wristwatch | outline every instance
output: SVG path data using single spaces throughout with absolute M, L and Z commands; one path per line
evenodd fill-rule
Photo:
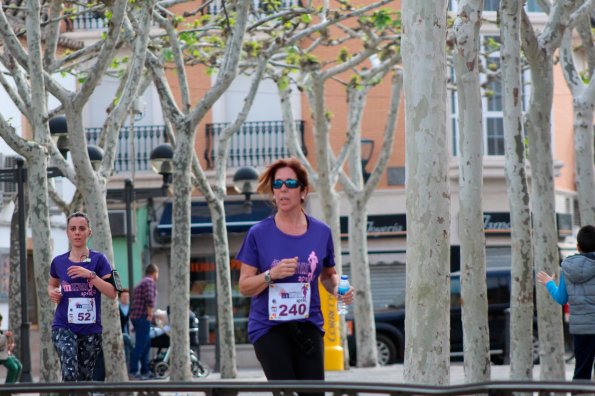
M 270 274 L 270 270 L 266 270 L 264 273 L 264 278 L 265 282 L 267 285 L 272 283 L 272 279 Z
M 94 271 L 90 271 L 90 274 L 88 279 L 91 280 L 92 280 L 96 277 L 96 273 Z

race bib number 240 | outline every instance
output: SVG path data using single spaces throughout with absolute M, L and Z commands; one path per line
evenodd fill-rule
M 284 321 L 299 319 L 305 319 L 309 317 L 311 291 L 309 283 L 284 283 L 274 284 L 269 284 L 269 320 Z

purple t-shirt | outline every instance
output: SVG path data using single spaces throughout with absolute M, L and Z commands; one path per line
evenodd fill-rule
M 323 318 L 320 306 L 319 285 L 318 278 L 323 267 L 331 267 L 335 266 L 334 255 L 334 249 L 331 231 L 327 225 L 307 215 L 308 227 L 306 233 L 298 236 L 288 235 L 278 229 L 272 216 L 252 226 L 244 240 L 236 259 L 246 264 L 257 268 L 260 273 L 272 268 L 282 259 L 298 257 L 298 269 L 293 276 L 283 279 L 274 281 L 274 283 L 309 282 L 311 291 L 309 318 L 300 321 L 307 320 L 319 328 L 323 333 Z M 269 296 L 269 288 L 252 297 L 248 325 L 248 340 L 253 344 L 274 326 L 285 322 L 269 320 L 268 304 Z
M 69 252 L 63 254 L 55 257 L 52 261 L 50 269 L 50 276 L 59 280 L 62 293 L 62 297 L 56 308 L 52 329 L 66 328 L 79 335 L 84 335 L 102 333 L 101 316 L 101 292 L 96 288 L 85 278 L 70 278 L 67 274 L 68 268 L 72 266 L 81 266 L 95 272 L 98 277 L 102 277 L 110 273 L 112 269 L 110 264 L 107 259 L 101 252 L 90 250 L 90 262 L 72 262 L 69 258 Z M 93 299 L 95 306 L 95 323 L 69 323 L 69 299 L 80 298 Z

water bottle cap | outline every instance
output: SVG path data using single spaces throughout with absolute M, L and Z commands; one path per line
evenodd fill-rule
M 343 280 L 347 280 L 348 279 L 348 275 L 341 275 L 341 279 Z

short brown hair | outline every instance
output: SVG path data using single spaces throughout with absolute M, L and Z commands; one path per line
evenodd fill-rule
M 154 273 L 158 272 L 158 268 L 156 264 L 151 264 L 153 263 L 149 264 L 145 267 L 145 275 L 150 275 Z
M 292 157 L 290 158 L 285 158 L 279 159 L 268 166 L 259 178 L 258 191 L 265 194 L 271 194 L 273 190 L 272 184 L 275 179 L 275 175 L 278 170 L 282 168 L 291 168 L 296 174 L 297 179 L 300 183 L 301 192 L 309 188 L 309 180 L 307 171 L 300 161 Z

